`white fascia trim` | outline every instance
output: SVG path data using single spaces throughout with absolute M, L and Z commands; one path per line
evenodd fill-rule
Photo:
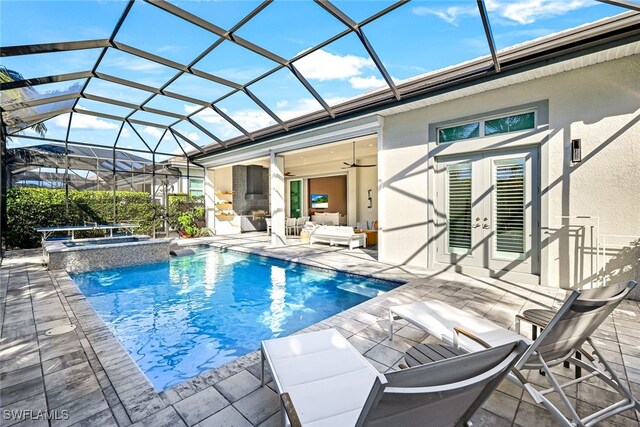
M 294 135 L 287 135 L 267 141 L 254 144 L 225 153 L 223 152 L 215 155 L 208 159 L 202 159 L 198 162 L 203 166 L 211 168 L 225 166 L 262 157 L 268 157 L 271 153 L 280 154 L 290 151 L 343 141 L 347 139 L 376 134 L 382 127 L 383 117 L 372 113 L 372 115 L 316 128 Z

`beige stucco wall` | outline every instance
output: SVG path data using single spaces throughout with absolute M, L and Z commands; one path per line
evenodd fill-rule
M 379 251 L 381 261 L 428 266 L 428 207 L 431 202 L 428 190 L 427 168 L 429 123 L 435 123 L 535 102 L 549 100 L 549 137 L 540 149 L 547 152 L 542 163 L 542 177 L 548 176 L 540 191 L 547 199 L 542 205 L 543 273 L 543 285 L 574 287 L 585 285 L 593 279 L 594 246 L 590 240 L 591 222 L 577 219 L 563 225 L 561 216 L 591 215 L 599 217 L 600 233 L 640 237 L 640 54 L 629 57 L 510 86 L 411 111 L 385 117 L 382 134 L 382 146 L 379 156 L 379 210 L 380 224 L 384 229 Z M 637 271 L 638 257 L 624 247 L 607 255 L 618 264 L 628 264 Z M 582 139 L 582 162 L 574 165 L 570 161 L 570 139 Z

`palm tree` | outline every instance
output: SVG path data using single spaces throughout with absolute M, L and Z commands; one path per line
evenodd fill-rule
M 5 95 L 11 98 L 11 103 L 19 104 L 30 99 L 35 96 L 29 96 L 37 94 L 36 90 L 27 86 L 24 91 L 18 89 L 14 89 L 5 91 Z M 9 83 L 15 81 L 24 79 L 20 73 L 10 70 L 4 67 L 0 67 L 0 83 Z M 47 130 L 46 126 L 42 123 L 37 123 L 29 127 L 33 130 L 42 137 L 45 137 Z M 15 118 L 16 124 L 17 125 L 22 128 L 27 126 L 20 126 L 20 124 L 25 124 L 19 118 Z

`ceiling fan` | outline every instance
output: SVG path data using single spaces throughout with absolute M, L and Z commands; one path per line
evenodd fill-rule
M 286 177 L 294 177 L 297 175 L 295 175 L 290 172 L 285 172 L 284 175 Z
M 350 164 L 346 162 L 342 163 L 347 166 L 340 169 L 346 169 L 362 167 L 374 167 L 377 165 L 360 165 L 356 164 L 355 145 L 355 140 L 353 143 L 353 152 L 352 163 Z

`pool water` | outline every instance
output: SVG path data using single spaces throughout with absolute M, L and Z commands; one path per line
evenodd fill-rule
M 105 321 L 158 391 L 162 390 L 258 349 L 261 340 L 288 335 L 393 288 L 398 283 L 381 281 L 337 272 L 305 267 L 299 264 L 214 248 L 197 249 L 196 255 L 174 258 L 168 262 L 72 275 L 74 281 L 101 317 Z

